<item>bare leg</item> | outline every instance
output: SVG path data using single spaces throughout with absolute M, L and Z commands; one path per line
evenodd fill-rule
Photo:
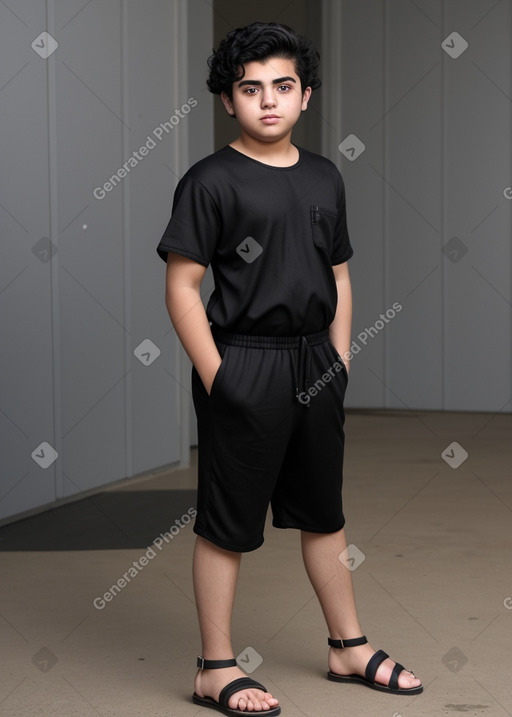
M 357 614 L 351 572 L 339 561 L 339 555 L 347 546 L 345 530 L 334 533 L 320 534 L 301 532 L 303 558 L 308 576 L 319 599 L 331 638 L 338 639 L 349 639 L 361 637 L 362 633 Z M 355 674 L 364 675 L 366 666 L 375 651 L 369 644 L 342 649 L 329 648 L 329 668 L 332 672 L 342 675 Z M 387 685 L 394 665 L 392 659 L 386 659 L 377 670 L 376 681 Z M 409 672 L 403 671 L 399 677 L 399 688 L 417 687 L 422 683 Z
M 199 536 L 196 540 L 193 565 L 194 588 L 202 645 L 202 656 L 207 660 L 228 659 L 233 657 L 230 632 L 232 612 L 241 558 L 241 553 L 225 550 Z M 199 671 L 195 679 L 195 691 L 199 697 L 209 696 L 218 701 L 220 690 L 231 681 L 246 675 L 237 667 Z M 279 702 L 269 694 L 257 689 L 247 689 L 236 693 L 229 699 L 229 706 L 233 709 L 252 711 L 263 711 L 276 707 Z

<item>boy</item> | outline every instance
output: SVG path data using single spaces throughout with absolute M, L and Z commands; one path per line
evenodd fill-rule
M 272 716 L 280 714 L 279 701 L 237 667 L 230 640 L 230 624 L 241 554 L 261 546 L 267 507 L 272 504 L 273 526 L 300 529 L 304 563 L 323 610 L 329 632 L 328 679 L 339 682 L 356 682 L 398 695 L 422 692 L 421 682 L 381 651 L 375 653 L 363 635 L 357 617 L 350 573 L 338 559 L 346 545 L 341 497 L 344 432 L 343 402 L 348 376 L 347 357 L 350 345 L 351 292 L 347 261 L 353 254 L 347 230 L 343 181 L 334 164 L 291 143 L 292 129 L 320 82 L 316 74 L 320 57 L 309 41 L 278 23 L 255 23 L 229 33 L 209 60 L 209 91 L 220 95 L 227 112 L 239 122 L 240 134 L 234 142 L 194 165 L 180 181 L 175 193 L 172 217 L 157 250 L 167 264 L 166 303 L 172 323 L 192 363 L 192 391 L 198 421 L 199 475 L 193 578 L 202 644 L 193 701 L 228 715 L 257 711 Z M 205 313 L 200 297 L 200 284 L 210 262 L 216 284 Z

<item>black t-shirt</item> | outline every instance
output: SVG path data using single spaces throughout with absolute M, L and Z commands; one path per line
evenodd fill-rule
M 229 145 L 193 165 L 179 182 L 175 192 L 171 218 L 157 249 L 159 256 L 166 261 L 168 252 L 180 254 L 206 266 L 211 263 L 215 286 L 205 311 L 210 322 L 229 332 L 271 336 L 297 336 L 324 330 L 334 320 L 337 303 L 337 293 L 332 266 L 347 261 L 353 254 L 347 230 L 344 185 L 339 171 L 331 161 L 299 147 L 299 161 L 290 167 L 273 167 L 246 156 Z

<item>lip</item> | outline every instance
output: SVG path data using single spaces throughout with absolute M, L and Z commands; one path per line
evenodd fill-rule
M 280 119 L 280 116 L 274 115 L 266 115 L 261 118 L 261 121 L 265 123 L 272 124 L 276 122 Z

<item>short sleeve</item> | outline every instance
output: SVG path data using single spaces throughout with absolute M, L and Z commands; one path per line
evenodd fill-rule
M 345 189 L 343 180 L 339 172 L 336 170 L 338 182 L 337 217 L 335 233 L 333 243 L 333 250 L 331 256 L 331 264 L 335 265 L 343 263 L 349 260 L 352 256 L 354 252 L 350 242 L 347 224 L 346 204 Z
M 179 182 L 175 190 L 171 218 L 157 248 L 158 255 L 166 262 L 168 252 L 176 253 L 189 258 L 205 266 L 209 265 L 215 252 L 220 232 L 220 224 L 218 210 L 211 196 L 201 183 L 188 173 Z

